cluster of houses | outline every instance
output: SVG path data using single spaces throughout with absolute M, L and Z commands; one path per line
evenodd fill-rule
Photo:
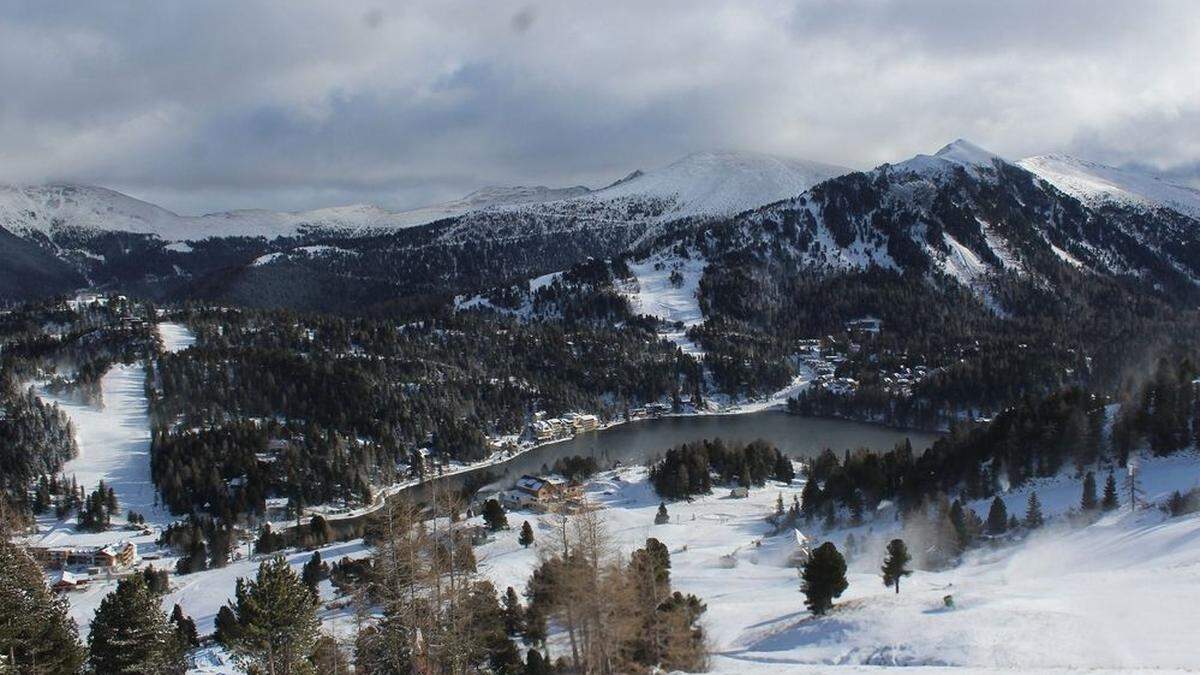
M 543 476 L 523 475 L 515 484 L 513 488 L 500 493 L 497 498 L 506 509 L 526 509 L 536 511 L 571 510 L 582 503 L 583 495 L 583 484 L 556 476 Z
M 650 403 L 640 407 L 630 408 L 628 416 L 631 419 L 639 419 L 653 417 L 660 417 L 669 413 L 672 411 L 672 405 L 665 403 L 656 402 Z M 685 397 L 684 400 L 690 403 L 690 397 Z
M 31 546 L 28 551 L 44 569 L 53 571 L 51 582 L 53 589 L 60 592 L 74 590 L 85 587 L 92 575 L 105 574 L 113 574 L 132 569 L 138 564 L 138 553 L 136 544 L 129 541 L 122 541 L 101 546 L 89 547 L 67 546 Z
M 862 318 L 845 323 L 847 337 L 839 338 L 831 335 L 821 339 L 804 339 L 797 343 L 797 364 L 806 367 L 813 373 L 813 386 L 840 395 L 852 394 L 858 389 L 859 383 L 855 378 L 837 376 L 838 369 L 847 359 L 846 353 L 855 354 L 861 352 L 863 345 L 854 339 L 871 340 L 882 330 L 882 320 L 874 318 Z M 913 387 L 932 372 L 924 365 L 902 365 L 894 371 L 881 372 L 881 382 L 885 391 L 901 397 L 911 396 Z
M 839 394 L 853 392 L 857 387 L 857 382 L 851 378 L 835 376 L 839 366 L 846 361 L 846 356 L 826 347 L 838 344 L 832 336 L 823 341 L 819 339 L 811 339 L 801 340 L 798 344 L 798 359 L 799 365 L 806 367 L 813 373 L 813 386 L 827 389 Z
M 600 419 L 595 414 L 568 413 L 560 418 L 547 418 L 545 412 L 540 411 L 535 414 L 531 427 L 532 434 L 538 442 L 543 442 L 568 438 L 578 433 L 599 429 Z
M 905 365 L 893 372 L 881 374 L 881 381 L 885 391 L 894 395 L 904 397 L 911 397 L 913 386 L 923 380 L 930 374 L 930 370 L 924 365 L 912 367 Z

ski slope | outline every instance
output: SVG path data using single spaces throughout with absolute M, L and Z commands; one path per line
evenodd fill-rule
M 130 509 L 139 513 L 152 523 L 164 523 L 171 519 L 166 511 L 156 506 L 155 491 L 150 475 L 150 434 L 147 402 L 144 391 L 145 369 L 141 363 L 113 365 L 101 380 L 102 404 L 98 408 L 66 398 L 44 397 L 59 404 L 75 426 L 79 455 L 64 465 L 63 476 L 73 476 L 89 493 L 102 480 L 116 492 L 121 517 Z
M 156 325 L 164 349 L 168 352 L 177 352 L 190 347 L 195 344 L 195 337 L 192 333 L 185 325 L 171 322 L 161 322 Z
M 687 329 L 703 322 L 704 318 L 699 303 L 699 284 L 707 263 L 701 256 L 681 259 L 671 255 L 658 255 L 637 263 L 631 263 L 629 267 L 636 279 L 636 287 L 625 294 L 629 300 L 633 313 L 653 316 L 663 321 L 679 325 L 668 328 L 662 335 L 676 344 L 686 353 L 696 356 L 702 355 L 702 348 L 686 336 Z M 679 283 L 672 282 L 672 274 L 676 274 Z

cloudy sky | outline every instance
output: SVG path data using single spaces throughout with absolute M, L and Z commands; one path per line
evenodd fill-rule
M 0 0 L 0 182 L 78 181 L 109 186 L 184 213 L 252 207 L 298 209 L 363 201 L 399 209 L 451 198 L 487 184 L 598 185 L 701 149 L 745 149 L 866 168 L 934 149 L 962 136 L 1007 157 L 1062 151 L 1116 165 L 1139 164 L 1192 183 L 1200 176 L 1200 2 L 1180 1 L 1010 0 L 1003 2 L 864 0 L 661 2 L 473 1 L 399 2 L 73 2 Z

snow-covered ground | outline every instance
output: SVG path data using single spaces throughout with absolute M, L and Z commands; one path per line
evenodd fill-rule
M 626 552 L 653 536 L 664 542 L 672 553 L 672 583 L 676 589 L 699 595 L 708 606 L 704 621 L 714 654 L 714 672 L 825 672 L 832 666 L 952 666 L 974 670 L 1015 669 L 1025 672 L 1077 670 L 1129 672 L 1144 669 L 1189 671 L 1200 668 L 1194 637 L 1200 633 L 1200 615 L 1193 610 L 1200 602 L 1200 514 L 1168 520 L 1158 509 L 1116 512 L 1087 527 L 1073 529 L 1056 520 L 1021 543 L 972 552 L 959 567 L 941 572 L 917 572 L 903 582 L 900 596 L 882 585 L 878 572 L 883 544 L 898 526 L 890 517 L 855 528 L 823 533 L 818 526 L 806 534 L 816 543 L 829 539 L 842 548 L 848 533 L 867 541 L 863 553 L 850 560 L 849 588 L 828 618 L 813 619 L 804 608 L 797 571 L 784 564 L 795 545 L 791 534 L 770 537 L 766 519 L 780 493 L 788 504 L 803 484 L 770 484 L 745 499 L 730 499 L 725 489 L 693 501 L 667 504 L 673 522 L 658 527 L 652 523 L 658 502 L 639 467 L 601 475 L 589 485 L 589 495 L 607 508 L 603 514 L 610 532 Z M 510 584 L 520 591 L 551 532 L 551 517 L 515 512 L 508 515 L 512 531 L 501 532 L 479 549 L 480 570 L 502 590 Z M 1196 486 L 1200 459 L 1189 455 L 1143 462 L 1142 480 L 1148 499 L 1161 500 L 1172 490 Z M 1080 482 L 1071 475 L 1006 494 L 1009 513 L 1023 514 L 1029 489 L 1036 490 L 1048 516 L 1061 515 L 1079 501 Z M 535 526 L 535 546 L 523 550 L 515 541 L 523 519 Z M 736 567 L 723 566 L 720 559 L 732 553 L 737 559 Z M 956 608 L 945 609 L 942 598 L 952 593 Z M 971 506 L 985 517 L 986 501 Z
M 687 337 L 686 330 L 703 322 L 704 318 L 699 305 L 699 284 L 707 263 L 703 258 L 698 256 L 682 259 L 671 256 L 655 256 L 646 260 L 628 265 L 636 278 L 636 287 L 627 294 L 633 313 L 653 316 L 663 321 L 680 324 L 679 328 L 672 327 L 662 335 L 681 347 L 684 352 L 696 356 L 702 355 L 701 347 Z M 676 281 L 672 281 L 672 274 L 676 274 Z
M 172 322 L 160 322 L 156 326 L 163 344 L 163 348 L 168 352 L 177 352 L 190 347 L 195 344 L 196 339 L 192 333 L 185 325 Z

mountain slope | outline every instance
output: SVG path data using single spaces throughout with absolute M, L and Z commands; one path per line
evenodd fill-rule
M 1171 209 L 1192 218 L 1200 218 L 1200 190 L 1171 183 L 1146 173 L 1112 167 L 1062 154 L 1050 154 L 1021 159 L 1017 164 L 1050 183 L 1060 190 L 1090 205 L 1116 204 L 1150 208 L 1159 207 Z

